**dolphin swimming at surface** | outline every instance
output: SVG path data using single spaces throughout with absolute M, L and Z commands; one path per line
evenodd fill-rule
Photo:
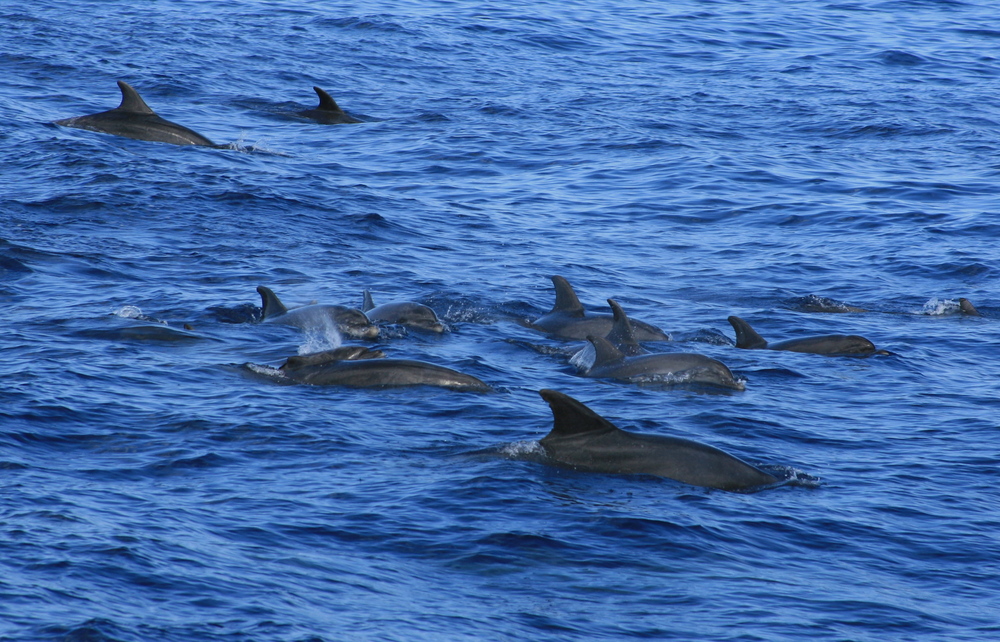
M 380 323 L 397 324 L 421 330 L 438 333 L 444 333 L 447 327 L 441 323 L 433 309 L 425 305 L 409 301 L 389 303 L 376 306 L 368 290 L 364 290 L 362 310 L 372 322 Z
M 551 276 L 556 292 L 556 301 L 551 311 L 531 323 L 529 327 L 560 338 L 571 339 L 585 339 L 589 335 L 604 337 L 614 328 L 614 316 L 606 313 L 596 313 L 585 310 L 572 287 L 566 279 L 560 276 Z M 636 340 L 642 341 L 669 341 L 671 337 L 658 328 L 640 321 L 631 320 Z
M 554 390 L 542 390 L 538 393 L 550 406 L 553 416 L 553 429 L 539 443 L 544 450 L 549 463 L 586 472 L 654 475 L 693 485 L 731 491 L 743 490 L 775 484 L 779 479 L 715 447 L 682 438 L 635 433 L 619 429 L 615 425 L 572 397 Z
M 322 124 L 360 123 L 364 121 L 353 118 L 341 109 L 334 99 L 326 92 L 321 88 L 314 86 L 313 88 L 319 98 L 319 104 L 316 108 L 297 112 L 298 115 L 314 120 Z
M 442 387 L 460 391 L 485 392 L 492 390 L 487 384 L 476 377 L 459 372 L 449 368 L 417 360 L 384 358 L 384 353 L 359 346 L 344 346 L 331 350 L 307 355 L 290 357 L 279 369 L 284 376 L 296 382 L 313 385 L 339 385 L 351 387 L 365 387 L 382 388 L 426 385 Z
M 121 80 L 117 81 L 122 94 L 121 104 L 115 109 L 103 112 L 54 121 L 58 125 L 106 133 L 134 139 L 183 145 L 216 146 L 212 141 L 192 130 L 162 118 L 149 108 L 133 87 Z
M 582 376 L 590 378 L 606 378 L 638 383 L 687 384 L 706 384 L 738 390 L 745 390 L 744 382 L 736 379 L 730 369 L 720 361 L 697 353 L 658 353 L 627 356 L 604 338 L 591 336 L 587 338 L 593 346 L 596 354 L 593 365 L 581 371 Z
M 764 339 L 744 320 L 736 316 L 729 316 L 728 320 L 736 331 L 736 347 L 744 349 L 765 349 L 831 355 L 892 354 L 884 350 L 878 350 L 870 340 L 857 335 L 827 335 L 794 339 L 773 343 L 769 343 Z
M 970 316 L 982 316 L 972 303 L 966 298 L 959 298 L 960 311 L 964 314 Z
M 258 286 L 257 291 L 262 299 L 262 322 L 291 325 L 307 331 L 311 329 L 320 329 L 332 322 L 340 333 L 353 338 L 370 339 L 378 337 L 379 330 L 362 311 L 343 306 L 327 304 L 315 304 L 289 309 L 280 301 L 273 291 L 264 286 Z

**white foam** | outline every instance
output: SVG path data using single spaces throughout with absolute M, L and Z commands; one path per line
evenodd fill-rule
M 947 299 L 932 298 L 924 304 L 922 309 L 916 313 L 931 316 L 940 316 L 958 313 L 961 309 L 958 301 Z
M 334 321 L 327 315 L 317 315 L 315 324 L 304 330 L 305 340 L 298 348 L 298 354 L 303 355 L 335 349 L 341 346 L 343 342 L 342 337 Z
M 132 319 L 142 319 L 144 316 L 140 308 L 133 305 L 126 305 L 113 312 L 114 315 L 121 318 Z
M 499 451 L 502 456 L 513 459 L 518 459 L 534 457 L 541 457 L 545 456 L 545 451 L 538 441 L 533 440 L 529 441 L 519 441 L 504 445 Z

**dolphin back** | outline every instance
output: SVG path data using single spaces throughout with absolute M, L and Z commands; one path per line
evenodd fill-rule
M 264 286 L 258 286 L 256 289 L 262 299 L 262 319 L 266 320 L 269 318 L 286 314 L 288 310 L 272 290 Z

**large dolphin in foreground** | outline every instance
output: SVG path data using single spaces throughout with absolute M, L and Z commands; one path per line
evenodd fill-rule
M 106 133 L 133 139 L 184 145 L 216 146 L 212 141 L 192 130 L 162 118 L 149 108 L 133 87 L 123 81 L 117 81 L 123 97 L 121 103 L 117 108 L 103 112 L 54 121 L 58 125 Z
M 379 330 L 362 311 L 343 306 L 327 304 L 315 304 L 289 309 L 280 301 L 273 291 L 264 286 L 258 286 L 257 291 L 262 299 L 262 321 L 295 326 L 303 330 L 322 329 L 332 323 L 340 333 L 355 338 L 366 339 L 377 338 Z
M 324 124 L 358 123 L 363 122 L 352 117 L 342 110 L 332 97 L 322 89 L 314 86 L 313 88 L 319 98 L 319 104 L 316 108 L 297 112 L 297 114 Z
M 460 391 L 485 392 L 492 390 L 487 384 L 475 377 L 441 366 L 415 360 L 383 358 L 384 353 L 359 346 L 343 346 L 332 350 L 302 356 L 290 357 L 279 369 L 284 376 L 296 382 L 314 385 L 339 385 L 353 387 L 374 387 L 381 388 L 425 385 L 442 387 Z
M 551 311 L 534 321 L 529 327 L 564 339 L 585 339 L 590 335 L 604 337 L 613 329 L 614 320 L 612 315 L 586 311 L 569 282 L 561 276 L 552 276 L 551 279 L 556 290 L 556 301 Z M 632 323 L 636 339 L 640 341 L 669 341 L 670 337 L 660 329 L 640 321 L 633 320 Z
M 668 478 L 688 484 L 731 491 L 748 489 L 775 484 L 779 479 L 723 451 L 708 445 L 681 438 L 633 433 L 620 429 L 577 400 L 554 390 L 541 390 L 539 394 L 550 405 L 554 419 L 552 431 L 539 442 L 551 463 L 581 471 L 626 474 L 649 474 Z
M 736 331 L 736 347 L 744 349 L 766 349 L 830 355 L 892 354 L 884 350 L 878 350 L 870 340 L 857 335 L 827 335 L 794 339 L 773 343 L 769 343 L 764 339 L 744 320 L 736 316 L 729 316 L 728 320 Z
M 364 290 L 362 310 L 371 321 L 378 323 L 398 324 L 421 330 L 438 333 L 443 333 L 446 329 L 445 325 L 441 323 L 433 309 L 425 305 L 410 301 L 388 303 L 376 306 L 368 290 Z

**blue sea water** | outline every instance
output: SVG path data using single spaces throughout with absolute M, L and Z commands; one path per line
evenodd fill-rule
M 0 638 L 12 640 L 983 640 L 1000 638 L 1000 395 L 997 391 L 1000 338 L 1000 9 L 989 0 L 581 2 L 268 1 L 14 2 L 0 5 Z M 276 384 L 242 368 L 336 345 L 338 337 L 259 323 L 258 284 L 272 288 L 285 302 L 360 305 L 364 288 L 379 302 L 413 299 L 434 306 L 452 330 L 440 338 L 392 327 L 375 344 L 391 356 L 427 360 L 479 376 L 496 390 L 478 395 L 431 388 L 368 390 Z M 784 474 L 790 482 L 752 494 L 709 490 L 655 477 L 590 474 L 550 467 L 523 457 L 552 426 L 542 387 L 569 393 L 625 429 L 697 439 Z M 552 339 L 524 326 L 553 306 L 552 274 L 566 276 L 588 307 L 603 311 L 608 298 L 675 337 L 649 350 L 699 352 L 724 361 L 747 382 L 743 393 L 643 386 L 577 377 L 566 356 L 580 344 Z M 221 148 L 179 147 L 60 127 L 51 121 L 111 109 L 120 99 L 115 80 L 130 82 L 159 114 L 212 138 Z M 735 349 L 728 315 L 744 317 L 769 340 L 833 333 L 862 334 L 895 355 L 855 358 Z M 325 126 L 291 115 L 316 104 L 312 86 L 325 88 L 362 124 Z M 866 309 L 855 313 L 809 312 L 817 297 Z M 970 298 L 984 316 L 958 315 L 957 298 Z

